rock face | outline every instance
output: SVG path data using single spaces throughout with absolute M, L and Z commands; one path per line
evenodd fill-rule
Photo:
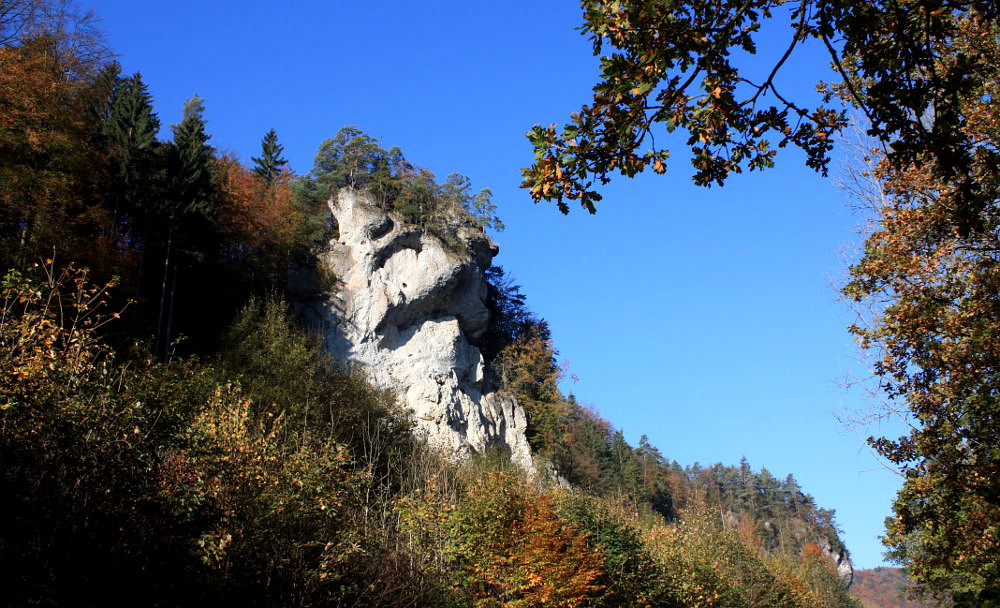
M 422 229 L 406 225 L 393 214 L 382 211 L 364 194 L 346 188 L 330 201 L 330 208 L 339 225 L 339 236 L 322 259 L 336 277 L 336 288 L 324 312 L 327 346 L 333 357 L 360 365 L 376 385 L 398 391 L 402 404 L 413 412 L 418 432 L 432 444 L 463 456 L 497 446 L 509 448 L 512 460 L 532 475 L 535 470 L 525 433 L 526 421 L 524 410 L 513 398 L 489 391 L 484 384 L 484 360 L 474 343 L 487 329 L 489 315 L 484 303 L 486 292 L 484 273 L 498 249 L 475 225 L 462 223 L 459 217 L 451 228 L 457 242 L 450 248 L 442 239 Z
M 854 576 L 854 572 L 853 565 L 848 556 L 843 550 L 839 551 L 834 550 L 828 541 L 824 541 L 819 544 L 822 556 L 834 564 L 841 581 L 849 588 L 853 582 Z

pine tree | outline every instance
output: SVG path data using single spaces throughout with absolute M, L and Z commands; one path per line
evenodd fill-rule
M 211 166 L 213 150 L 208 144 L 209 137 L 205 130 L 203 99 L 195 95 L 184 104 L 182 122 L 172 126 L 174 139 L 169 156 L 169 194 L 165 199 L 161 211 L 167 230 L 157 332 L 157 349 L 166 361 L 169 357 L 169 349 L 174 336 L 173 328 L 176 299 L 178 266 L 177 249 L 181 250 L 189 263 L 203 262 L 212 240 L 215 216 L 213 207 L 214 189 Z
M 281 173 L 283 167 L 289 162 L 281 156 L 284 149 L 282 145 L 278 143 L 276 131 L 272 128 L 267 132 L 262 141 L 262 154 L 260 158 L 255 157 L 251 158 L 255 165 L 253 173 L 263 180 L 267 186 L 273 185 Z
M 195 95 L 186 102 L 183 109 L 183 117 L 180 123 L 172 126 L 174 134 L 174 144 L 171 157 L 172 199 L 166 211 L 170 221 L 176 221 L 189 216 L 201 216 L 208 219 L 212 216 L 211 206 L 212 190 L 211 162 L 213 150 L 207 143 L 210 138 L 205 132 L 206 122 L 203 116 L 204 112 L 203 99 Z
M 118 77 L 108 105 L 107 115 L 101 126 L 101 135 L 110 160 L 110 202 L 122 247 L 137 246 L 136 240 L 143 237 L 135 232 L 144 229 L 140 224 L 143 218 L 148 219 L 152 206 L 162 195 L 162 174 L 155 151 L 156 137 L 161 124 L 153 110 L 151 95 L 138 72 L 127 78 Z

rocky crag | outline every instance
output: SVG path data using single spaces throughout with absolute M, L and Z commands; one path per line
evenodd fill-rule
M 384 211 L 364 193 L 345 188 L 329 201 L 330 209 L 340 229 L 321 261 L 335 276 L 333 291 L 322 312 L 328 350 L 335 358 L 360 366 L 377 386 L 397 391 L 403 406 L 412 411 L 419 434 L 432 444 L 459 456 L 480 453 L 491 447 L 507 448 L 513 462 L 532 474 L 536 471 L 526 436 L 526 413 L 513 397 L 492 391 L 486 383 L 483 357 L 474 342 L 486 331 L 490 317 L 485 305 L 486 287 L 484 272 L 499 250 L 473 222 L 457 215 L 447 220 L 444 239 L 423 228 L 405 224 L 398 215 Z
M 835 566 L 839 577 L 846 587 L 850 588 L 854 579 L 854 570 L 853 565 L 847 553 L 844 549 L 837 550 L 833 548 L 828 540 L 824 539 L 819 545 L 821 551 L 821 555 Z

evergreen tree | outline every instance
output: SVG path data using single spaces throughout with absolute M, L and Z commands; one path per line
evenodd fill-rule
M 171 181 L 173 197 L 166 209 L 167 218 L 173 222 L 192 216 L 200 216 L 207 219 L 212 218 L 211 201 L 213 191 L 211 169 L 212 149 L 207 143 L 211 136 L 206 135 L 203 99 L 195 95 L 186 102 L 183 109 L 183 119 L 178 125 L 170 125 L 174 133 L 174 144 L 171 157 Z
M 153 109 L 151 96 L 139 72 L 127 78 L 118 77 L 109 103 L 106 117 L 101 126 L 101 136 L 109 157 L 110 165 L 110 203 L 123 247 L 137 246 L 136 240 L 142 237 L 135 232 L 142 226 L 137 226 L 143 216 L 148 217 L 151 205 L 161 197 L 162 173 L 158 167 L 158 158 L 155 153 L 156 137 L 161 124 Z
M 178 267 L 178 247 L 183 252 L 186 264 L 203 262 L 215 236 L 213 232 L 215 216 L 213 207 L 214 189 L 211 164 L 213 151 L 208 144 L 209 137 L 205 130 L 203 99 L 195 95 L 184 104 L 182 122 L 171 127 L 175 135 L 169 156 L 169 196 L 165 199 L 161 212 L 167 231 L 165 244 L 164 267 L 157 327 L 157 350 L 165 359 L 169 358 L 169 349 L 174 336 L 173 326 L 175 317 Z
M 527 306 L 525 296 L 520 292 L 521 287 L 515 283 L 513 278 L 505 274 L 503 267 L 491 266 L 486 270 L 487 292 L 486 305 L 490 315 L 489 326 L 478 345 L 487 362 L 492 362 L 499 354 L 502 349 L 516 340 L 536 318 Z
M 482 189 L 478 194 L 473 195 L 471 181 L 468 177 L 457 173 L 451 173 L 440 188 L 442 197 L 447 204 L 460 208 L 472 217 L 480 228 L 484 230 L 489 229 L 497 233 L 502 232 L 505 226 L 496 213 L 496 206 L 492 201 L 492 192 L 487 188 Z
M 334 194 L 341 188 L 347 186 L 358 189 L 368 188 L 384 205 L 388 205 L 394 197 L 393 170 L 404 166 L 405 161 L 399 148 L 395 147 L 387 151 L 380 146 L 379 142 L 356 127 L 348 126 L 339 130 L 335 137 L 324 141 L 321 145 L 314 161 L 314 166 L 311 175 L 319 184 L 326 195 Z
M 264 181 L 267 186 L 273 185 L 281 173 L 284 166 L 288 163 L 287 159 L 282 158 L 282 154 L 284 150 L 283 146 L 278 143 L 276 131 L 272 128 L 265 135 L 262 141 L 262 152 L 261 157 L 252 157 L 255 166 L 253 170 L 254 174 Z

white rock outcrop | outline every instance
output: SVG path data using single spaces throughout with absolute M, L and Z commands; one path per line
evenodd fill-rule
M 824 540 L 819 544 L 822 556 L 835 565 L 838 575 L 845 586 L 849 588 L 853 584 L 854 574 L 853 565 L 847 553 L 843 550 L 835 551 L 828 540 Z
M 339 225 L 339 236 L 322 260 L 336 276 L 335 289 L 324 311 L 327 347 L 335 358 L 360 365 L 376 385 L 398 391 L 402 404 L 413 412 L 418 432 L 430 442 L 457 455 L 475 454 L 496 445 L 508 448 L 515 463 L 533 475 L 535 470 L 525 433 L 526 421 L 524 410 L 512 397 L 492 392 L 484 383 L 484 360 L 474 343 L 487 329 L 489 315 L 484 302 L 486 291 L 484 273 L 498 249 L 476 226 L 458 224 L 452 227 L 463 251 L 459 254 L 432 233 L 403 223 L 396 215 L 384 212 L 364 194 L 346 188 L 330 201 L 330 208 Z

